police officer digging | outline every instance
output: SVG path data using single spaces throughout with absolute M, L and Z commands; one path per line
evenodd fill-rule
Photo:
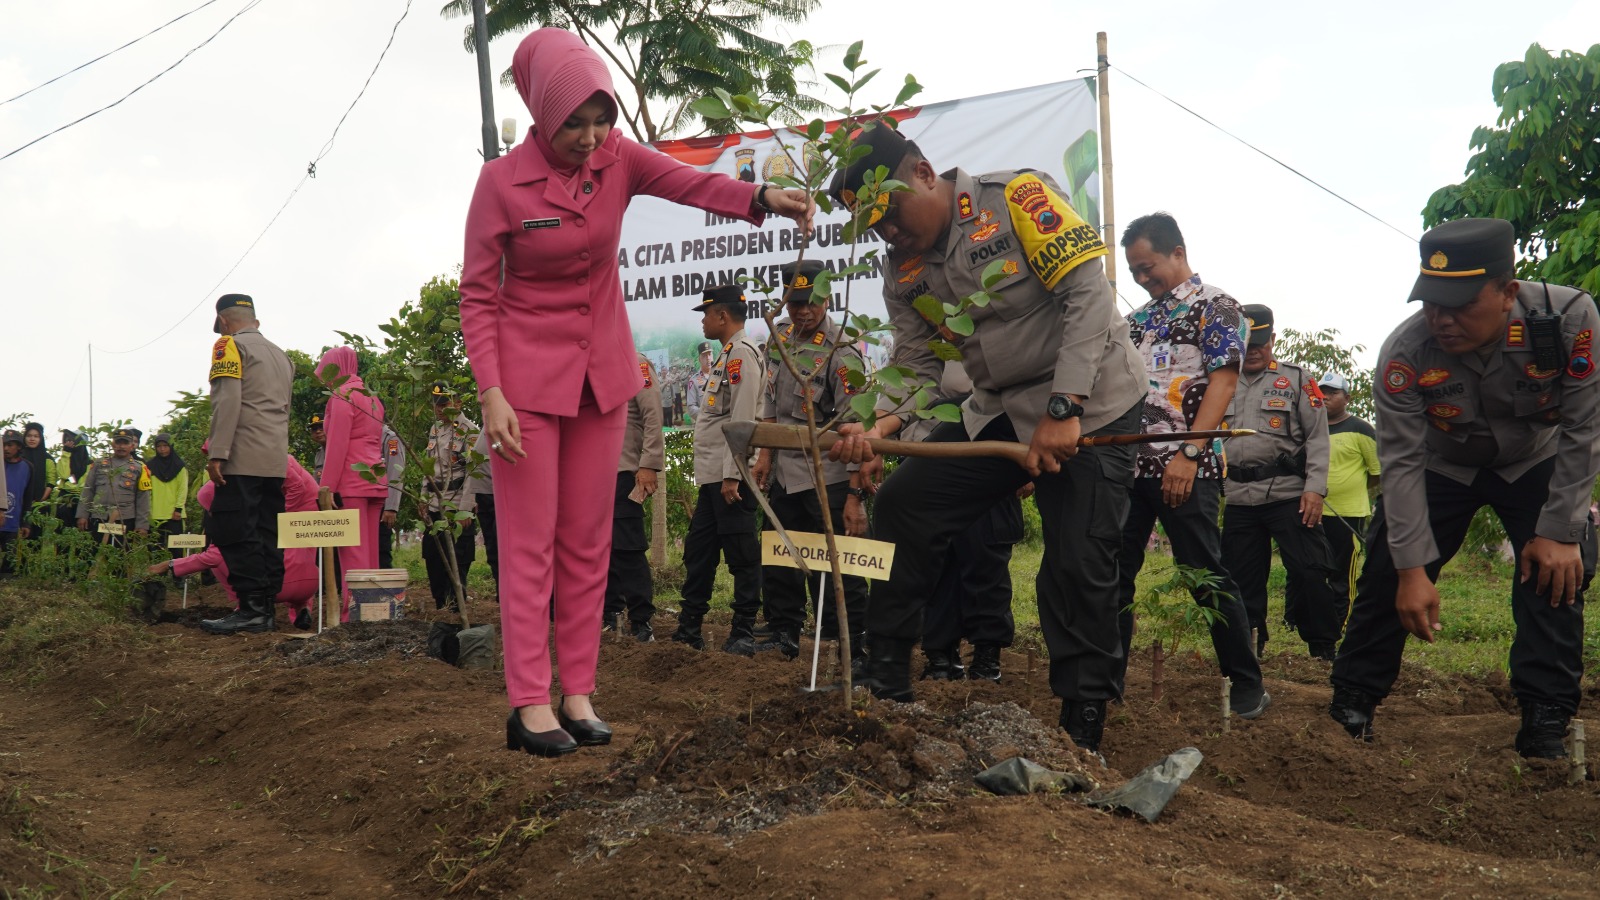
M 1333 668 L 1330 713 L 1353 737 L 1372 740 L 1374 711 L 1397 679 L 1407 632 L 1431 643 L 1440 628 L 1440 597 L 1433 582 L 1460 547 L 1475 511 L 1487 504 L 1500 518 L 1515 550 L 1518 572 L 1510 597 L 1516 630 L 1510 653 L 1510 684 L 1521 705 L 1522 721 L 1514 746 L 1523 757 L 1565 757 L 1563 737 L 1581 699 L 1584 591 L 1594 571 L 1595 537 L 1587 510 L 1600 466 L 1600 400 L 1593 345 L 1600 317 L 1590 296 L 1571 288 L 1514 280 L 1514 228 L 1502 219 L 1464 219 L 1439 225 L 1421 238 L 1421 271 L 1409 298 L 1424 305 L 1392 333 L 1380 351 L 1375 394 L 1383 491 L 1368 538 L 1368 552 L 1346 634 Z
M 891 245 L 884 267 L 885 300 L 895 331 L 894 365 L 911 367 L 920 383 L 937 386 L 943 365 L 928 343 L 942 333 L 912 305 L 923 294 L 950 304 L 981 289 L 985 268 L 997 263 L 992 302 L 971 309 L 972 335 L 943 334 L 957 344 L 974 387 L 958 423 L 940 423 L 928 441 L 1017 440 L 1029 444 L 1027 468 L 996 458 L 911 458 L 895 470 L 878 491 L 874 524 L 878 539 L 897 544 L 890 579 L 873 581 L 868 613 L 869 687 L 880 699 L 911 700 L 910 654 L 923 629 L 923 608 L 939 577 L 948 544 L 1003 499 L 1034 480 L 1046 546 L 1038 578 L 1039 613 L 1050 658 L 1050 687 L 1064 701 L 1060 722 L 1079 747 L 1099 746 L 1106 701 L 1117 697 L 1123 656 L 1117 620 L 1117 546 L 1134 466 L 1132 446 L 1078 448 L 1080 435 L 1129 434 L 1137 431 L 1144 376 L 1098 259 L 1107 252 L 1093 228 L 1078 217 L 1049 176 L 1027 169 L 972 175 L 958 168 L 939 174 L 913 143 L 888 126 L 878 124 L 856 138 L 869 152 L 837 175 L 829 191 Z M 862 462 L 867 476 L 880 466 L 858 426 L 845 425 L 846 437 L 829 453 L 837 459 Z M 881 166 L 911 189 L 861 203 L 867 174 Z M 887 397 L 867 437 L 889 437 L 905 423 Z
M 1315 376 L 1295 364 L 1274 359 L 1274 315 L 1266 305 L 1248 305 L 1242 308 L 1250 324 L 1249 342 L 1238 384 L 1227 413 L 1229 427 L 1254 430 L 1256 434 L 1232 438 L 1226 443 L 1228 485 L 1222 537 L 1223 563 L 1240 590 L 1260 654 L 1267 642 L 1267 581 L 1271 565 L 1272 543 L 1276 544 L 1287 574 L 1285 621 L 1304 638 L 1313 657 L 1331 661 L 1345 616 L 1347 596 L 1334 587 L 1336 573 L 1322 523 L 1323 501 L 1327 491 L 1330 449 L 1326 409 Z
M 788 319 L 776 321 L 761 409 L 761 421 L 804 426 L 807 422 L 808 408 L 819 428 L 843 411 L 854 391 L 846 379 L 851 359 L 861 368 L 859 351 L 843 341 L 842 328 L 828 317 L 825 304 L 813 300 L 814 281 L 825 268 L 821 262 L 810 260 L 781 266 L 783 294 Z M 763 568 L 764 604 L 772 634 L 756 648 L 777 650 L 792 659 L 799 654 L 798 638 L 806 616 L 806 596 L 811 595 L 821 620 L 823 640 L 838 640 L 837 606 L 831 577 L 825 577 L 821 595 L 816 594 L 816 582 L 795 569 L 774 566 Z M 772 510 L 785 529 L 822 534 L 824 522 L 810 457 L 804 451 L 762 449 L 752 473 L 759 487 L 769 491 Z M 824 459 L 823 474 L 831 522 L 836 534 L 864 537 L 868 528 L 860 488 L 851 488 L 849 466 Z M 854 660 L 864 659 L 867 583 L 861 576 L 842 576 Z M 784 345 L 801 377 L 797 379 L 779 355 L 778 344 Z
M 721 346 L 705 386 L 701 413 L 694 422 L 694 476 L 698 493 L 683 551 L 685 572 L 678 626 L 671 639 L 699 649 L 703 647 L 702 621 L 709 608 L 719 558 L 725 559 L 734 582 L 732 629 L 723 649 L 749 656 L 754 650 L 753 629 L 761 601 L 760 547 L 755 531 L 756 500 L 742 484 L 739 470 L 721 428 L 728 421 L 753 421 L 757 414 L 764 377 L 763 357 L 743 329 L 748 310 L 742 290 L 734 285 L 708 289 L 694 311 L 701 312 L 703 334 Z

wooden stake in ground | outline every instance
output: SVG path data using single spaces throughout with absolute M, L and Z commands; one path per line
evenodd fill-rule
M 342 602 L 337 579 L 335 573 L 334 548 L 330 546 L 321 548 L 322 572 L 324 596 L 323 601 L 323 628 L 329 628 L 339 625 Z M 319 491 L 318 500 L 319 510 L 327 511 L 334 508 L 332 488 L 322 487 Z
M 1231 678 L 1224 676 L 1221 681 L 1221 731 L 1225 734 L 1230 732 L 1232 711 L 1231 710 Z
M 1587 780 L 1585 727 L 1582 719 L 1573 719 L 1569 724 L 1568 741 L 1569 758 L 1571 762 L 1571 768 L 1568 779 L 1569 784 L 1581 784 Z
M 1109 71 L 1107 32 L 1097 32 L 1097 89 L 1099 102 L 1101 198 L 1102 223 L 1101 228 L 1102 237 L 1107 246 L 1115 247 L 1117 238 L 1114 229 L 1114 206 L 1111 120 L 1108 77 Z M 1103 258 L 1105 274 L 1115 297 L 1116 281 L 1116 253 L 1110 253 Z

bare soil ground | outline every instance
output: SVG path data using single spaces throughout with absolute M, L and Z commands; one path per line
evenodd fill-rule
M 504 696 L 497 671 L 461 671 L 424 657 L 426 622 L 349 627 L 306 642 L 288 634 L 210 638 L 193 623 L 222 609 L 192 607 L 154 627 L 153 645 L 110 658 L 71 660 L 48 678 L 0 684 L 0 890 L 14 896 L 68 895 L 242 898 L 503 896 L 990 897 L 1189 895 L 1223 897 L 1592 897 L 1600 858 L 1600 799 L 1593 781 L 1569 787 L 1566 765 L 1522 761 L 1511 749 L 1516 707 L 1503 681 L 1434 676 L 1413 666 L 1380 715 L 1377 743 L 1356 745 L 1326 716 L 1326 666 L 1287 651 L 1265 661 L 1275 704 L 1264 718 L 1220 730 L 1216 671 L 1198 656 L 1170 661 L 1165 700 L 1151 703 L 1148 659 L 1134 661 L 1127 703 L 1114 709 L 1104 746 L 1108 767 L 1078 752 L 1054 726 L 1059 705 L 1024 653 L 1007 653 L 1002 683 L 920 684 L 918 704 L 862 702 L 847 712 L 838 694 L 801 694 L 805 662 L 744 658 L 667 643 L 604 642 L 597 707 L 617 731 L 613 744 L 546 761 L 504 750 Z M 1070 793 L 999 799 L 975 788 L 974 773 L 1014 754 L 1114 785 L 1172 750 L 1194 745 L 1206 760 L 1156 824 L 1088 808 Z

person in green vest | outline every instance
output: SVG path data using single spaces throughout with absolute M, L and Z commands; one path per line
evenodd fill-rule
M 154 455 L 147 460 L 146 466 L 151 475 L 150 514 L 152 530 L 158 533 L 162 544 L 172 535 L 183 533 L 185 529 L 186 505 L 189 497 L 190 475 L 182 459 L 172 446 L 171 434 L 163 432 L 153 437 Z

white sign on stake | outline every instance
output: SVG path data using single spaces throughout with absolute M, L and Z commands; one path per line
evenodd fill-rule
M 204 534 L 176 534 L 169 536 L 167 545 L 169 549 L 203 549 L 207 543 Z
M 835 542 L 839 555 L 840 569 L 843 574 L 883 580 L 888 578 L 896 546 L 890 543 L 840 535 L 835 535 Z M 788 532 L 788 536 L 803 558 L 807 568 L 813 571 L 831 569 L 831 560 L 828 554 L 825 535 L 805 532 Z M 762 565 L 801 568 L 775 530 L 762 533 Z

